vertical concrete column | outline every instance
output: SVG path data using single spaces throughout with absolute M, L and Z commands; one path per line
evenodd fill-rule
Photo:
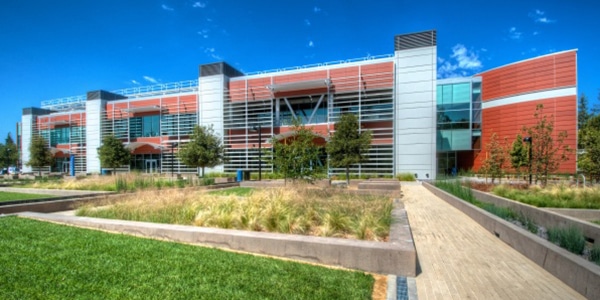
M 33 114 L 29 113 L 26 114 L 25 109 L 22 116 L 21 125 L 21 155 L 20 159 L 22 163 L 22 172 L 32 172 L 32 167 L 26 165 L 30 159 L 29 144 L 30 146 L 32 138 L 33 132 L 33 127 L 35 124 L 35 117 Z
M 404 172 L 416 174 L 419 179 L 434 179 L 436 175 L 436 82 L 437 57 L 436 31 L 423 32 L 396 36 L 395 41 L 395 60 L 394 129 L 394 170 L 396 174 Z
M 97 149 L 101 146 L 102 140 L 102 116 L 106 108 L 106 100 L 98 99 L 91 99 L 88 97 L 86 104 L 86 173 L 101 173 L 101 166 Z
M 212 125 L 216 134 L 223 140 L 225 136 L 224 127 L 224 104 L 228 88 L 229 78 L 237 76 L 242 76 L 243 74 L 224 62 L 201 65 L 199 69 L 198 108 L 198 124 L 201 126 L 208 126 Z M 205 173 L 219 172 L 223 172 L 224 166 L 220 165 L 213 168 L 207 168 Z

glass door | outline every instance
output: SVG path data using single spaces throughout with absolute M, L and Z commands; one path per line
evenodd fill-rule
M 153 173 L 158 172 L 157 165 L 158 165 L 156 159 L 146 159 L 145 162 L 145 172 L 148 173 Z

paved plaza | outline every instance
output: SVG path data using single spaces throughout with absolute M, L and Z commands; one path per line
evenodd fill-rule
M 416 283 L 419 300 L 434 299 L 584 299 L 584 297 L 515 250 L 495 237 L 467 216 L 434 195 L 418 183 L 402 183 L 403 199 L 409 219 L 417 252 L 421 271 L 416 278 Z

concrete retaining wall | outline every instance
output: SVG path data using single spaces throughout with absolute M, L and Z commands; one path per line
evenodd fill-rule
M 44 199 L 40 201 L 34 202 L 20 203 L 0 206 L 0 214 L 6 214 L 23 212 L 28 211 L 33 212 L 48 213 L 71 210 L 75 209 L 79 206 L 87 203 L 104 201 L 112 198 L 121 197 L 121 195 L 111 194 L 105 194 L 103 195 L 91 196 L 83 198 L 76 196 L 72 196 L 68 199 L 60 198 L 54 198 L 59 200 Z
M 558 213 L 562 215 L 569 216 L 578 219 L 588 221 L 596 221 L 600 220 L 600 209 L 578 209 L 556 208 L 545 208 L 545 210 L 554 211 L 552 212 Z
M 330 265 L 338 266 L 383 274 L 391 274 L 405 276 L 416 276 L 416 252 L 408 224 L 405 210 L 401 209 L 394 212 L 395 222 L 392 230 L 397 237 L 388 243 L 293 235 L 273 233 L 256 232 L 153 223 L 113 220 L 26 212 L 18 214 L 23 217 L 115 232 L 187 243 L 198 244 L 287 258 Z
M 600 266 L 588 261 L 513 224 L 497 217 L 473 205 L 439 189 L 424 181 L 423 185 L 434 194 L 460 210 L 503 241 L 527 257 L 581 294 L 589 299 L 600 299 Z
M 589 241 L 593 241 L 595 245 L 600 245 L 600 225 L 595 224 L 572 217 L 557 213 L 546 209 L 542 209 L 516 201 L 491 194 L 475 190 L 472 190 L 474 197 L 480 201 L 490 203 L 500 207 L 507 207 L 511 209 L 515 212 L 520 213 L 532 219 L 537 224 L 545 227 L 545 228 L 574 226 L 580 228 L 585 236 Z

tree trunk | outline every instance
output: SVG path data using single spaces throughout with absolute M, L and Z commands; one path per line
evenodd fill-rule
M 347 187 L 349 187 L 350 183 L 349 172 L 349 168 L 347 165 L 346 170 L 346 179 Z
M 205 167 L 202 167 L 202 178 L 204 178 L 204 177 L 205 173 L 204 175 L 205 171 Z

